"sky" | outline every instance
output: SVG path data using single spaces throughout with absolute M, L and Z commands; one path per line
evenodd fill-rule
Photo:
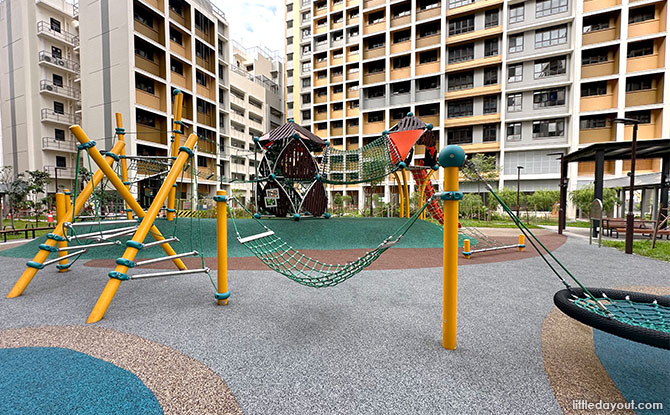
M 246 47 L 263 46 L 278 51 L 283 55 L 284 49 L 284 10 L 285 0 L 215 0 L 216 4 L 225 14 L 230 26 L 231 38 L 241 43 Z

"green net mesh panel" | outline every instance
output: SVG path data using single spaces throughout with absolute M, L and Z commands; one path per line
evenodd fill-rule
M 324 153 L 321 168 L 322 182 L 333 184 L 356 184 L 377 181 L 398 170 L 397 164 L 393 163 L 391 152 L 396 150 L 387 136 L 382 136 L 362 147 L 351 150 L 342 150 L 336 149 L 331 146 L 327 147 Z
M 634 302 L 628 299 L 622 300 L 617 300 L 605 297 L 601 297 L 596 299 L 605 307 L 607 311 L 598 306 L 592 298 L 575 298 L 573 303 L 579 307 L 602 316 L 612 318 L 622 323 L 668 333 L 670 333 L 670 308 L 654 303 L 646 303 Z

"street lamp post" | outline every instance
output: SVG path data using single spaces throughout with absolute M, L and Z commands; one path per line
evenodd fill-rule
M 547 156 L 558 156 L 557 160 L 559 160 L 561 165 L 561 177 L 559 185 L 560 197 L 558 215 L 558 234 L 562 234 L 565 227 L 564 218 L 564 211 L 563 207 L 566 202 L 567 196 L 567 177 L 564 177 L 564 171 L 563 158 L 565 154 L 561 152 L 548 153 Z
M 630 178 L 629 193 L 630 191 L 628 211 L 626 217 L 626 228 L 625 253 L 629 254 L 633 254 L 633 243 L 634 235 L 633 231 L 634 227 L 634 198 L 635 174 L 636 152 L 636 145 L 639 120 L 628 118 L 617 118 L 612 121 L 616 123 L 621 123 L 625 125 L 633 125 L 633 131 L 631 153 Z
M 521 170 L 525 168 L 522 166 L 517 166 L 517 205 L 516 216 L 519 217 L 520 213 L 520 176 Z

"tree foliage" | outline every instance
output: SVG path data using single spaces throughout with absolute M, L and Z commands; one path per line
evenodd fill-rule
M 582 212 L 587 213 L 589 212 L 594 199 L 594 186 L 590 185 L 574 191 L 570 192 L 570 199 Z M 606 212 L 611 211 L 615 206 L 619 205 L 620 201 L 617 197 L 618 188 L 603 188 L 603 210 Z
M 497 193 L 500 198 L 511 210 L 515 210 L 517 206 L 517 193 L 516 189 L 509 188 L 505 188 L 497 192 Z M 488 205 L 490 209 L 495 210 L 499 205 L 498 200 L 491 196 L 488 200 Z M 525 207 L 526 201 L 526 196 L 523 192 L 519 195 L 520 205 Z
M 531 194 L 526 197 L 526 202 L 528 207 L 536 211 L 551 211 L 554 204 L 560 200 L 560 191 L 556 190 L 539 190 Z
M 469 160 L 481 177 L 486 181 L 495 180 L 499 174 L 496 158 L 495 156 L 488 155 L 481 153 L 477 153 Z M 478 176 L 470 165 L 466 165 L 463 169 L 466 178 L 470 181 Z

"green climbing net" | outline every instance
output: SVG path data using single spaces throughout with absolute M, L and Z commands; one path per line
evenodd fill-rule
M 604 297 L 595 299 L 587 297 L 588 298 L 575 298 L 573 303 L 581 308 L 605 317 L 613 318 L 620 322 L 627 324 L 646 328 L 667 333 L 670 333 L 670 308 L 662 306 L 657 303 L 646 303 L 634 302 L 628 299 L 622 300 L 617 300 Z M 596 301 L 606 308 L 607 312 L 597 305 Z
M 260 221 L 256 220 L 266 231 L 258 237 L 242 238 L 236 223 L 235 218 L 231 215 L 234 228 L 239 241 L 245 245 L 255 256 L 271 269 L 302 285 L 317 288 L 331 287 L 343 282 L 357 274 L 376 260 L 388 249 L 394 245 L 406 234 L 429 204 L 426 204 L 374 249 L 355 260 L 344 264 L 328 264 L 309 257 L 295 249 L 276 235 Z M 240 207 L 246 210 L 242 204 L 234 199 Z
M 397 164 L 392 161 L 391 151 L 395 151 L 395 147 L 391 143 L 388 135 L 383 135 L 366 145 L 353 150 L 340 150 L 328 146 L 324 152 L 321 169 L 322 182 L 333 184 L 355 184 L 376 181 L 385 177 L 398 169 Z

